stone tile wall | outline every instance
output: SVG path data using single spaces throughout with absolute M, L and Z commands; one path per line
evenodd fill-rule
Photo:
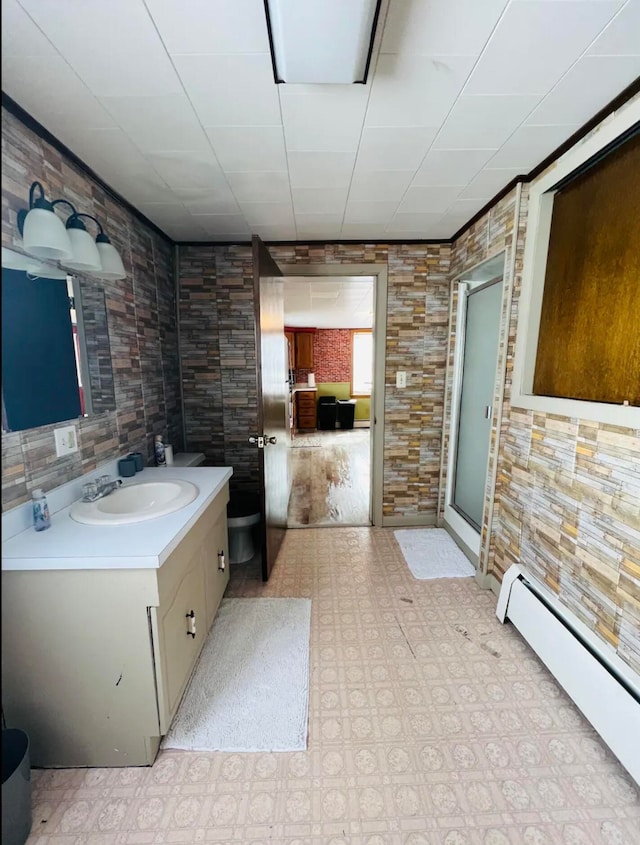
M 506 273 L 501 348 L 504 358 L 504 374 L 499 374 L 496 399 L 502 401 L 502 424 L 492 432 L 489 472 L 496 471 L 495 492 L 488 486 L 483 529 L 481 561 L 484 570 L 500 579 L 511 564 L 518 561 L 540 579 L 627 663 L 640 672 L 640 431 L 510 407 L 510 398 L 527 220 L 527 186 L 523 186 L 519 205 L 515 190 L 466 231 L 453 245 L 452 278 L 502 249 L 507 249 Z M 446 432 L 450 422 L 451 367 L 447 387 Z M 453 301 L 453 323 L 455 327 L 455 305 Z M 511 250 L 516 252 L 511 266 Z M 443 471 L 441 492 L 446 479 Z M 448 352 L 452 355 L 453 338 Z
M 139 221 L 75 165 L 21 123 L 15 116 L 3 110 L 2 169 L 2 246 L 14 248 L 17 212 L 28 205 L 29 185 L 35 180 L 42 182 L 48 198 L 66 197 L 80 210 L 97 216 L 122 257 L 128 274 L 124 280 L 104 283 L 116 407 L 95 416 L 77 420 L 79 451 L 61 460 L 55 456 L 53 426 L 2 434 L 3 481 L 3 510 L 27 501 L 34 486 L 48 490 L 131 450 L 140 450 L 151 459 L 154 434 L 165 434 L 178 452 L 183 448 L 176 313 L 175 308 L 172 244 Z
M 306 264 L 385 264 L 388 269 L 388 288 L 385 393 L 384 516 L 436 519 L 446 359 L 450 246 L 444 245 L 348 244 L 273 246 L 270 251 L 279 265 Z M 257 490 L 257 457 L 246 441 L 257 425 L 252 261 L 250 247 L 192 247 L 180 250 L 180 330 L 188 449 L 202 449 L 210 461 L 233 465 L 232 489 Z M 406 370 L 410 377 L 406 390 L 395 389 L 395 370 Z M 211 344 L 202 340 L 210 329 Z M 214 320 L 217 326 L 215 349 Z

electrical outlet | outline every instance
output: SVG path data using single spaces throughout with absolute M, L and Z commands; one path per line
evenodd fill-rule
M 78 445 L 76 429 L 75 425 L 72 425 L 54 429 L 54 433 L 56 448 L 56 453 L 57 457 L 62 457 L 74 453 L 78 451 Z
M 407 375 L 406 371 L 396 371 L 396 388 L 406 388 L 407 384 Z

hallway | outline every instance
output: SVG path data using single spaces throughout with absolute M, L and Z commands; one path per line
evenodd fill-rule
M 34 829 L 29 845 L 85 843 L 107 845 L 162 842 L 271 843 L 278 845 L 631 845 L 640 841 L 640 803 L 635 785 L 511 625 L 502 626 L 495 617 L 496 598 L 469 578 L 414 581 L 406 566 L 390 528 L 289 531 L 269 583 L 262 583 L 258 565 L 232 565 L 229 597 L 311 597 L 309 749 L 293 753 L 235 753 L 161 752 L 152 768 L 39 770 L 33 771 Z
M 315 527 L 332 525 L 353 526 L 370 525 L 370 430 L 361 428 L 350 429 L 296 434 L 292 441 L 291 458 L 291 470 L 292 486 L 288 514 L 287 528 Z

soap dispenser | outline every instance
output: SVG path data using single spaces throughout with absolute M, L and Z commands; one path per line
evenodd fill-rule
M 162 435 L 156 435 L 155 440 L 154 446 L 154 450 L 156 466 L 161 467 L 166 466 L 166 459 L 165 444 L 164 446 Z
M 32 491 L 32 498 L 34 522 L 34 527 L 36 531 L 43 531 L 49 528 L 51 523 L 47 500 L 45 495 L 42 489 L 38 488 Z

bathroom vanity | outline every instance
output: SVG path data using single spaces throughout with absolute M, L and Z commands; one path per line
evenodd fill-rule
M 2 600 L 2 671 L 3 705 L 7 725 L 23 728 L 30 736 L 32 765 L 43 767 L 151 765 L 178 707 L 230 577 L 227 556 L 227 516 L 229 468 L 147 468 L 137 475 L 135 481 L 175 478 L 193 482 L 199 489 L 195 501 L 167 516 L 135 524 L 102 526 L 78 524 L 71 518 L 68 507 L 52 515 L 52 527 L 43 533 L 25 530 L 3 543 Z

